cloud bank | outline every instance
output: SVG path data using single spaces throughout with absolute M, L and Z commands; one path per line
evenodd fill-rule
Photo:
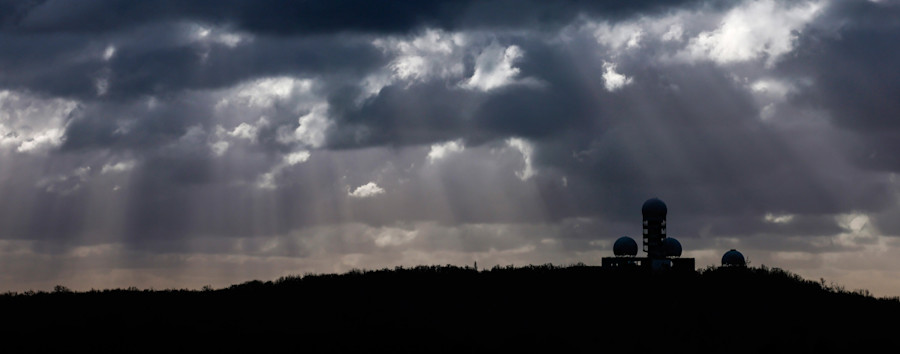
M 723 251 L 738 247 L 753 263 L 777 266 L 884 295 L 900 295 L 900 264 L 893 259 L 900 230 L 897 180 L 900 74 L 891 68 L 900 60 L 900 5 L 895 1 L 455 1 L 201 2 L 92 0 L 76 4 L 63 1 L 0 1 L 0 283 L 9 291 L 65 285 L 74 289 L 117 286 L 198 287 L 302 273 L 417 264 L 599 263 L 619 235 L 638 235 L 639 205 L 655 196 L 669 203 L 671 231 L 700 266 L 717 263 Z

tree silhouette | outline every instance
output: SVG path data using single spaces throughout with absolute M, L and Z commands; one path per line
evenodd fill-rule
M 846 291 L 843 287 L 806 280 L 784 269 L 764 267 L 708 267 L 692 273 L 655 274 L 628 268 L 610 269 L 579 264 L 564 266 L 545 264 L 520 267 L 498 266 L 483 270 L 449 265 L 370 270 L 356 269 L 344 274 L 310 274 L 282 277 L 274 281 L 251 281 L 216 290 L 207 285 L 201 290 L 172 289 L 164 290 L 115 289 L 74 292 L 61 285 L 50 291 L 0 294 L 1 329 L 12 348 L 25 345 L 27 350 L 53 350 L 47 347 L 62 340 L 33 342 L 25 340 L 37 334 L 50 338 L 93 338 L 102 333 L 110 350 L 141 343 L 143 350 L 220 350 L 344 352 L 381 350 L 426 352 L 519 351 L 570 352 L 601 351 L 638 352 L 663 351 L 720 352 L 727 347 L 749 352 L 875 350 L 893 336 L 892 326 L 876 326 L 877 322 L 900 312 L 899 299 L 876 299 L 866 291 Z

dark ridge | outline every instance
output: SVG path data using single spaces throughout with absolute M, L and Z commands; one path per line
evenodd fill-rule
M 899 299 L 876 299 L 864 291 L 852 291 L 807 280 L 780 268 L 711 268 L 684 274 L 654 274 L 581 265 L 501 267 L 478 271 L 471 267 L 425 266 L 332 274 L 284 277 L 272 282 L 252 281 L 222 289 L 186 290 L 139 290 L 134 288 L 73 293 L 60 285 L 52 292 L 0 295 L 0 315 L 6 347 L 45 352 L 68 348 L 90 348 L 94 351 L 141 352 L 174 351 L 217 351 L 368 352 L 384 350 L 410 352 L 641 352 L 823 352 L 873 350 L 888 344 L 896 326 L 884 322 L 900 314 Z

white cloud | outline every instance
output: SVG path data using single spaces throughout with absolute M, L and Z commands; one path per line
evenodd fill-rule
M 795 90 L 795 86 L 789 82 L 777 79 L 768 78 L 764 78 L 756 81 L 749 85 L 749 89 L 753 94 L 757 102 L 761 107 L 759 115 L 761 120 L 768 121 L 775 117 L 779 105 L 787 100 L 787 96 Z
M 94 84 L 95 82 L 95 88 L 97 96 L 102 96 L 106 95 L 107 92 L 108 94 L 110 84 L 108 78 L 106 77 L 100 77 L 95 79 Z
M 127 160 L 129 161 L 124 161 L 118 162 L 114 164 L 105 164 L 101 170 L 101 174 L 126 172 L 132 170 L 136 165 L 136 161 L 132 160 Z
M 603 77 L 604 81 L 604 85 L 607 90 L 611 92 L 618 90 L 632 82 L 632 78 L 626 77 L 626 76 L 615 71 L 616 64 L 607 62 L 604 62 L 603 66 L 604 70 Z
M 532 163 L 533 145 L 529 142 L 520 138 L 511 138 L 506 141 L 508 146 L 517 150 L 522 154 L 525 165 L 522 171 L 516 171 L 515 173 L 518 178 L 524 181 L 529 179 L 535 175 L 536 171 L 533 167 Z
M 259 122 L 252 123 L 246 118 L 265 117 L 279 114 L 285 111 L 299 113 L 321 103 L 323 99 L 319 97 L 314 89 L 318 81 L 314 79 L 297 78 L 289 76 L 274 76 L 249 80 L 224 89 L 210 91 L 210 98 L 217 101 L 215 105 L 215 114 L 226 121 L 235 122 L 245 122 L 259 126 Z
M 360 86 L 363 93 L 357 98 L 355 103 L 358 105 L 362 103 L 367 98 L 378 95 L 383 88 L 392 84 L 395 79 L 391 73 L 378 72 L 378 73 L 372 74 L 362 79 Z
M 425 58 L 421 56 L 407 56 L 396 59 L 392 66 L 392 68 L 396 76 L 402 79 L 420 79 L 426 76 L 428 73 L 429 68 Z
M 276 175 L 280 174 L 285 168 L 306 162 L 310 158 L 311 154 L 309 151 L 303 150 L 283 155 L 282 162 L 274 166 L 270 171 L 263 174 L 258 177 L 256 185 L 258 188 L 265 189 L 276 189 L 277 185 L 275 179 Z
M 17 149 L 18 152 L 31 152 L 43 150 L 61 145 L 63 142 L 65 132 L 64 128 L 51 128 L 34 133 L 30 138 L 21 142 Z
M 458 139 L 456 140 L 450 141 L 440 144 L 432 144 L 428 154 L 428 158 L 429 162 L 433 163 L 437 160 L 441 159 L 450 154 L 455 153 L 462 152 L 465 148 L 462 139 Z
M 252 37 L 246 34 L 231 32 L 221 28 L 197 25 L 193 25 L 191 36 L 193 41 L 208 44 L 213 43 L 223 45 L 230 48 L 234 48 L 243 42 L 252 41 Z
M 260 176 L 257 181 L 256 186 L 261 189 L 265 189 L 272 190 L 277 188 L 274 179 L 274 172 L 268 172 L 261 175 Z
M 523 56 L 523 51 L 517 45 L 501 46 L 477 34 L 467 33 L 455 33 L 436 30 L 428 30 L 412 38 L 398 37 L 379 38 L 373 41 L 373 45 L 388 55 L 393 55 L 394 59 L 386 66 L 385 70 L 371 74 L 361 80 L 362 95 L 357 99 L 357 103 L 378 94 L 383 87 L 399 82 L 407 82 L 408 85 L 417 82 L 424 82 L 435 79 L 460 80 L 459 87 L 476 90 L 487 91 L 511 84 L 528 84 L 541 85 L 537 80 L 530 78 L 515 80 L 520 70 L 514 66 L 515 62 Z M 463 77 L 466 61 L 473 53 L 477 53 L 473 75 L 467 78 Z
M 638 48 L 644 33 L 644 26 L 638 22 L 626 22 L 614 25 L 604 22 L 595 25 L 593 34 L 597 42 L 617 52 L 623 49 L 627 49 Z
M 661 36 L 661 41 L 680 41 L 683 36 L 683 28 L 681 24 L 674 24 L 669 26 L 668 30 Z
M 761 0 L 759 1 L 750 1 L 729 11 L 715 30 L 703 32 L 692 40 L 681 56 L 691 60 L 708 59 L 721 64 L 752 60 L 765 57 L 769 66 L 782 55 L 789 52 L 793 49 L 796 33 L 819 14 L 823 6 L 818 2 L 807 2 L 792 6 L 772 0 Z
M 769 121 L 770 120 L 774 117 L 776 113 L 776 109 L 775 104 L 770 103 L 762 107 L 760 110 L 759 116 L 761 120 L 765 121 Z
M 257 126 L 242 122 L 230 132 L 228 134 L 233 137 L 241 139 L 245 139 L 255 141 L 258 133 L 258 129 Z
M 87 178 L 91 169 L 89 166 L 78 167 L 73 173 L 73 176 L 78 177 L 81 181 L 86 181 Z
M 845 230 L 834 238 L 833 242 L 842 245 L 849 247 L 858 247 L 864 244 L 872 244 L 877 247 L 877 242 L 872 242 L 878 240 L 881 234 L 871 222 L 868 215 L 860 213 L 849 213 L 845 214 L 839 214 L 834 217 L 839 226 Z
M 385 54 L 394 56 L 393 60 L 385 67 L 383 71 L 372 74 L 363 79 L 361 83 L 363 93 L 359 101 L 378 94 L 381 89 L 397 81 L 422 82 L 436 77 L 440 78 L 461 77 L 465 69 L 463 61 L 466 54 L 464 50 L 467 40 L 463 34 L 457 33 L 450 33 L 438 30 L 428 30 L 423 33 L 412 38 L 397 37 L 379 38 L 372 41 L 373 46 L 382 50 Z
M 272 107 L 276 102 L 289 99 L 293 94 L 305 94 L 311 91 L 313 83 L 312 79 L 301 79 L 285 76 L 258 79 L 238 86 L 235 98 L 246 103 L 250 106 L 261 107 Z
M 9 147 L 15 147 L 16 151 L 23 153 L 38 153 L 59 146 L 64 142 L 66 125 L 69 116 L 79 105 L 77 101 L 56 98 L 48 99 L 14 91 L 0 90 L 0 148 Z
M 284 163 L 291 166 L 307 161 L 311 155 L 309 151 L 300 151 L 294 152 L 289 154 L 284 157 Z
M 215 155 L 216 156 L 223 156 L 227 151 L 230 145 L 227 141 L 217 141 L 219 142 L 212 143 L 210 144 L 210 148 Z
M 604 47 L 604 53 L 608 56 L 613 58 L 624 53 L 636 50 L 646 46 L 655 44 L 654 40 L 665 42 L 681 42 L 687 30 L 698 23 L 703 23 L 707 14 L 682 10 L 675 10 L 659 16 L 639 16 L 628 20 L 611 23 L 607 21 L 592 22 L 588 21 L 576 25 L 568 30 L 580 32 L 594 38 L 596 42 Z
M 197 24 L 187 24 L 185 30 L 185 35 L 182 39 L 184 45 L 191 45 L 196 51 L 202 62 L 207 62 L 214 46 L 223 46 L 232 49 L 243 43 L 253 41 L 253 36 L 243 33 L 233 32 L 221 27 L 213 27 Z
M 519 69 L 513 66 L 514 62 L 521 58 L 524 54 L 518 46 L 512 45 L 505 48 L 493 43 L 482 51 L 476 60 L 474 75 L 462 85 L 466 88 L 487 91 L 494 89 L 513 83 L 515 77 L 519 74 Z
M 115 46 L 111 44 L 107 46 L 102 55 L 102 59 L 105 61 L 108 61 L 112 59 L 116 52 L 116 48 Z
M 836 216 L 835 218 L 839 225 L 843 228 L 853 233 L 859 233 L 863 231 L 869 224 L 869 219 L 868 215 L 859 213 L 849 213 L 847 214 L 841 214 Z
M 794 89 L 793 85 L 787 82 L 775 79 L 761 79 L 754 82 L 750 85 L 751 90 L 755 93 L 767 96 L 778 101 L 783 101 L 789 93 L 793 91 Z
M 256 123 L 252 124 L 246 122 L 242 122 L 230 131 L 225 130 L 221 125 L 217 125 L 215 129 L 215 135 L 221 138 L 228 136 L 237 139 L 243 139 L 255 143 L 258 139 L 260 129 L 268 126 L 270 123 L 264 115 Z M 227 150 L 227 145 L 225 147 Z
M 377 246 L 382 247 L 403 245 L 412 241 L 417 237 L 419 232 L 417 229 L 411 230 L 406 230 L 398 228 L 386 227 L 380 230 L 374 237 L 374 242 Z
M 233 48 L 242 42 L 248 39 L 246 36 L 235 33 L 220 33 L 214 40 L 215 42 Z
M 351 192 L 347 191 L 349 196 L 355 198 L 366 198 L 374 196 L 385 193 L 384 189 L 383 189 L 373 182 L 370 182 L 366 184 L 358 187 Z
M 449 33 L 437 30 L 429 30 L 410 40 L 405 40 L 392 38 L 386 39 L 376 39 L 372 44 L 385 51 L 397 53 L 397 57 L 389 65 L 395 76 L 400 79 L 407 80 L 423 80 L 435 75 L 445 77 L 462 73 L 463 69 L 460 50 L 466 39 L 460 34 Z
M 327 130 L 333 125 L 328 116 L 329 104 L 314 91 L 315 81 L 311 79 L 298 79 L 290 77 L 270 77 L 240 84 L 236 86 L 213 93 L 216 100 L 215 110 L 217 118 L 223 121 L 230 121 L 237 125 L 229 130 L 217 128 L 216 135 L 222 140 L 228 137 L 247 140 L 256 144 L 261 134 L 269 132 L 265 128 L 274 124 L 268 117 L 277 117 L 295 113 L 298 118 L 296 124 L 279 123 L 275 130 L 275 139 L 278 143 L 286 145 L 300 144 L 310 148 L 318 148 L 325 144 Z M 256 122 L 247 121 L 246 117 L 260 117 Z
M 778 214 L 768 213 L 763 217 L 766 222 L 778 224 L 786 224 L 790 222 L 794 219 L 794 215 L 790 214 Z
M 298 126 L 291 132 L 280 128 L 277 140 L 282 143 L 287 144 L 297 142 L 313 148 L 321 147 L 325 141 L 326 131 L 332 124 L 327 115 L 328 109 L 327 103 L 314 106 L 309 112 L 298 119 Z

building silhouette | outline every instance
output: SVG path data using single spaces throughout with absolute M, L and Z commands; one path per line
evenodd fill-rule
M 602 257 L 602 267 L 619 267 L 638 268 L 656 272 L 663 271 L 673 271 L 680 272 L 695 271 L 695 260 L 691 258 L 681 258 L 682 247 L 679 241 L 672 237 L 668 237 L 666 230 L 666 224 L 667 206 L 663 201 L 657 198 L 652 198 L 644 202 L 642 209 L 642 250 L 646 253 L 646 257 L 637 257 L 637 242 L 628 236 L 623 236 L 616 241 L 613 248 L 615 257 Z

